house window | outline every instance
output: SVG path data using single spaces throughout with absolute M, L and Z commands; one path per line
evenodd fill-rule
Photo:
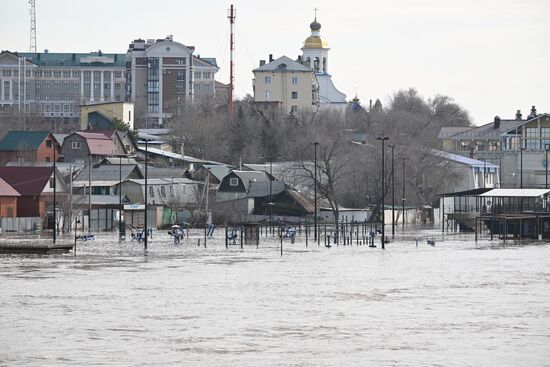
M 154 197 L 154 188 L 153 186 L 149 186 L 149 195 L 150 197 Z
M 51 77 L 51 70 L 45 70 L 44 73 L 44 77 Z
M 265 76 L 264 79 L 265 84 L 271 84 L 271 77 L 269 76 Z
M 47 140 L 46 142 L 46 146 L 47 148 L 51 148 L 52 146 L 52 142 L 51 140 Z
M 195 78 L 200 79 L 201 77 L 201 72 L 195 72 L 194 75 Z
M 186 63 L 186 59 L 184 58 L 177 58 L 176 60 L 175 58 L 175 63 L 179 65 L 185 65 Z
M 208 79 L 211 77 L 211 73 L 209 72 L 204 72 L 203 74 L 203 78 Z
M 230 178 L 230 180 L 229 185 L 234 187 L 238 186 L 238 178 Z
M 161 194 L 162 197 L 166 197 L 166 195 L 165 186 L 161 186 L 160 190 Z
M 115 78 L 122 78 L 122 72 L 120 71 L 115 71 Z
M 63 77 L 68 78 L 72 77 L 71 76 L 71 71 L 63 71 Z
M 292 113 L 296 113 L 297 111 L 297 107 L 296 105 L 292 105 L 291 108 L 290 112 Z
M 298 93 L 297 91 L 293 91 L 292 93 L 291 91 L 291 98 L 294 99 L 298 99 Z
M 81 149 L 81 142 L 72 142 L 72 149 L 75 150 Z
M 48 162 L 50 162 L 50 157 L 45 157 L 45 161 Z
M 298 77 L 292 77 L 292 83 L 293 85 L 297 85 L 298 83 Z
M 14 217 L 13 209 L 12 207 L 8 207 L 7 210 L 7 217 Z
M 265 91 L 265 99 L 268 100 L 270 99 L 270 91 Z
M 49 188 L 54 188 L 54 182 L 53 178 L 50 178 L 49 181 Z
M 61 71 L 59 70 L 54 70 L 54 72 L 53 73 L 55 78 L 60 78 L 61 76 Z

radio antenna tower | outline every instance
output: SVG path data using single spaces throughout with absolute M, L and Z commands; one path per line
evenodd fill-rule
M 35 0 L 27 0 L 30 5 L 30 33 L 29 52 L 33 53 L 37 53 L 36 38 L 36 17 Z
M 236 11 L 232 3 L 229 10 L 228 8 L 228 14 L 227 18 L 229 19 L 230 25 L 230 74 L 229 97 L 229 103 L 230 115 L 232 122 L 234 118 L 234 26 L 236 15 Z

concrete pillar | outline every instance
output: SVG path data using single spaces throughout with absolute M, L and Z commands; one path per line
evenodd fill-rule
M 163 58 L 159 58 L 159 103 L 158 120 L 157 124 L 160 124 L 162 120 L 161 118 L 163 111 Z
M 104 71 L 100 71 L 100 101 L 104 101 Z
M 114 70 L 111 70 L 111 75 L 110 92 L 110 100 L 113 101 L 115 100 L 114 89 Z
M 94 101 L 94 72 L 92 69 L 90 72 L 90 101 Z
M 84 72 L 82 69 L 80 72 L 80 97 L 83 102 L 85 100 L 84 95 L 85 95 L 84 90 Z

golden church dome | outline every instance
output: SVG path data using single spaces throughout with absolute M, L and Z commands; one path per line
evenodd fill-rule
M 328 42 L 319 35 L 319 32 L 321 28 L 321 24 L 317 20 L 316 15 L 314 21 L 310 25 L 311 35 L 305 40 L 303 48 L 328 48 Z
M 314 36 L 312 35 L 307 38 L 304 43 L 304 48 L 328 48 L 328 43 L 326 40 L 319 36 Z

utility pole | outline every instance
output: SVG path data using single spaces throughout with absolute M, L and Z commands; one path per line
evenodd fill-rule
M 88 215 L 88 232 L 92 233 L 91 232 L 91 215 L 92 205 L 91 201 L 92 193 L 92 183 L 91 185 L 92 179 L 92 168 L 91 166 L 92 162 L 91 155 L 90 153 L 88 157 L 89 159 L 88 165 L 89 175 L 89 183 L 88 204 L 88 210 L 89 208 Z
M 381 209 L 382 217 L 381 215 L 382 222 L 382 226 L 381 243 L 382 249 L 385 249 L 385 217 L 384 213 L 385 195 L 385 164 L 384 151 L 385 151 L 384 142 L 390 139 L 387 137 L 377 137 L 376 139 L 381 141 L 382 145 L 382 160 L 381 162 L 382 166 L 381 173 L 382 177 L 381 182 L 382 192 L 381 205 Z
M 233 121 L 234 117 L 234 44 L 235 46 L 234 37 L 234 26 L 236 15 L 236 10 L 232 3 L 229 10 L 228 8 L 228 14 L 227 18 L 229 19 L 230 25 L 230 68 L 229 103 L 229 109 L 231 121 Z
M 402 199 L 401 197 L 402 204 L 402 220 L 403 228 L 405 225 L 405 161 L 409 159 L 410 158 L 404 157 L 397 158 L 401 160 L 402 160 Z
M 53 241 L 54 245 L 56 243 L 57 227 L 56 203 L 56 178 L 57 180 L 56 173 L 56 148 L 55 141 L 52 141 L 53 151 L 53 208 L 54 220 L 53 237 Z
M 392 187 L 392 239 L 394 238 L 395 234 L 395 190 L 394 169 L 394 152 L 395 144 L 391 145 L 387 145 L 391 148 L 391 163 L 392 161 L 391 167 Z
M 317 148 L 319 144 L 318 142 L 313 142 L 314 148 L 314 241 L 317 241 Z

